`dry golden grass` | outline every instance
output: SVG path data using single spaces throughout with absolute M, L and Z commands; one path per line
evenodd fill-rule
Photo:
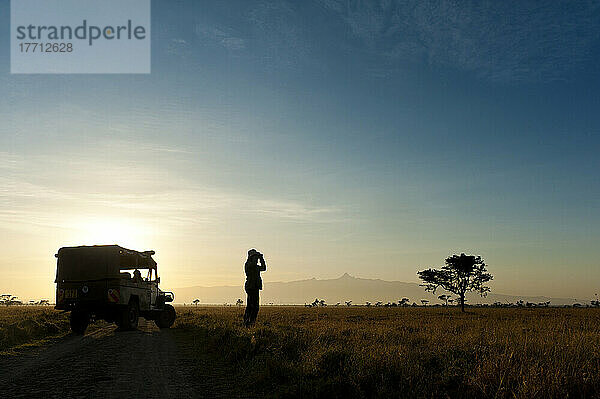
M 231 367 L 231 373 L 243 391 L 265 397 L 319 397 L 480 398 L 600 398 L 600 309 L 470 309 L 466 315 L 453 308 L 345 308 L 262 307 L 256 327 L 247 330 L 241 324 L 243 308 L 227 307 L 179 307 L 175 328 L 180 332 L 174 336 L 193 341 L 197 351 L 210 352 L 224 359 Z M 47 307 L 2 307 L 0 311 L 0 351 L 69 333 L 68 316 Z
M 257 325 L 249 330 L 241 326 L 243 308 L 207 307 L 179 307 L 176 327 L 189 333 L 195 340 L 197 350 L 210 350 L 226 359 L 238 378 L 258 394 L 275 397 L 367 397 L 434 398 L 438 397 L 533 398 L 600 397 L 600 309 L 471 309 L 465 315 L 453 308 L 334 308 L 262 307 Z
M 59 312 L 48 306 L 11 306 L 9 307 L 0 307 L 0 352 L 25 344 L 30 344 L 34 343 L 38 340 L 60 335 L 67 333 L 69 329 L 68 315 Z

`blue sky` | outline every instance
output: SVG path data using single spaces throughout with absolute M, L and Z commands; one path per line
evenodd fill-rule
M 5 28 L 0 40 L 0 268 L 26 296 L 52 295 L 53 253 L 59 246 L 106 241 L 156 249 L 166 282 L 172 287 L 240 283 L 244 251 L 253 246 L 265 252 L 271 265 L 266 281 L 338 276 L 345 272 L 360 276 L 416 282 L 416 270 L 440 264 L 446 255 L 462 251 L 481 254 L 491 267 L 495 292 L 591 298 L 598 290 L 599 193 L 599 108 L 600 6 L 590 2 L 463 2 L 326 1 L 282 2 L 152 2 L 152 73 L 148 75 L 10 75 L 7 1 L 0 1 L 0 21 Z M 0 291 L 12 288 L 8 283 L 0 283 Z

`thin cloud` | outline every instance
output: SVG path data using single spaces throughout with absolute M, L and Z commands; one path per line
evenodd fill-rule
M 436 67 L 449 67 L 472 72 L 482 78 L 502 82 L 562 80 L 571 71 L 586 62 L 591 51 L 600 37 L 600 4 L 577 2 L 567 4 L 549 3 L 543 6 L 533 2 L 455 2 L 451 1 L 431 2 L 416 1 L 412 2 L 386 1 L 361 2 L 352 4 L 341 0 L 321 0 L 322 4 L 345 22 L 354 36 L 375 53 L 397 62 L 424 63 Z
M 22 164 L 22 158 L 10 153 L 6 152 L 0 152 L 0 170 L 11 171 L 17 170 Z
M 233 192 L 228 192 L 196 184 L 181 178 L 177 179 L 165 172 L 161 173 L 152 169 L 136 168 L 132 170 L 126 165 L 114 164 L 108 167 L 98 160 L 69 160 L 72 169 L 71 174 L 67 179 L 69 183 L 60 186 L 48 182 L 62 180 L 62 168 L 47 174 L 33 183 L 29 174 L 19 172 L 0 177 L 0 202 L 3 206 L 0 215 L 0 226 L 13 229 L 17 225 L 32 225 L 46 227 L 69 228 L 65 219 L 67 215 L 71 220 L 84 215 L 124 215 L 145 220 L 160 220 L 160 224 L 186 226 L 218 224 L 226 214 L 229 218 L 236 215 L 249 217 L 256 216 L 277 221 L 327 223 L 343 221 L 341 209 L 329 206 L 322 207 L 304 204 L 295 201 L 259 198 Z M 28 157 L 29 173 L 44 165 L 53 164 L 47 157 Z M 162 181 L 168 181 L 169 185 L 162 185 Z
M 233 30 L 222 27 L 210 26 L 207 22 L 203 22 L 196 25 L 194 30 L 197 36 L 206 44 L 217 44 L 231 51 L 242 50 L 247 46 L 245 44 L 246 40 L 236 35 L 236 34 Z
M 245 210 L 245 212 L 271 216 L 278 218 L 291 220 L 301 222 L 332 222 L 337 221 L 336 216 L 340 214 L 341 209 L 333 207 L 312 207 L 301 203 L 285 201 L 262 200 L 258 199 L 251 202 L 251 206 Z

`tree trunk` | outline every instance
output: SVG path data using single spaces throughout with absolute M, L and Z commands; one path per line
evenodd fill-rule
M 464 303 L 465 298 L 465 294 L 463 293 L 460 294 L 461 310 L 463 312 L 465 312 Z

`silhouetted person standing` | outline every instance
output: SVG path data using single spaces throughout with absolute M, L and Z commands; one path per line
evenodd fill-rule
M 245 290 L 247 294 L 247 304 L 244 316 L 244 323 L 247 328 L 253 325 L 257 317 L 259 309 L 259 292 L 263 287 L 260 272 L 266 270 L 266 264 L 263 255 L 255 249 L 250 249 L 248 252 L 248 258 L 245 264 L 245 273 L 246 275 Z

